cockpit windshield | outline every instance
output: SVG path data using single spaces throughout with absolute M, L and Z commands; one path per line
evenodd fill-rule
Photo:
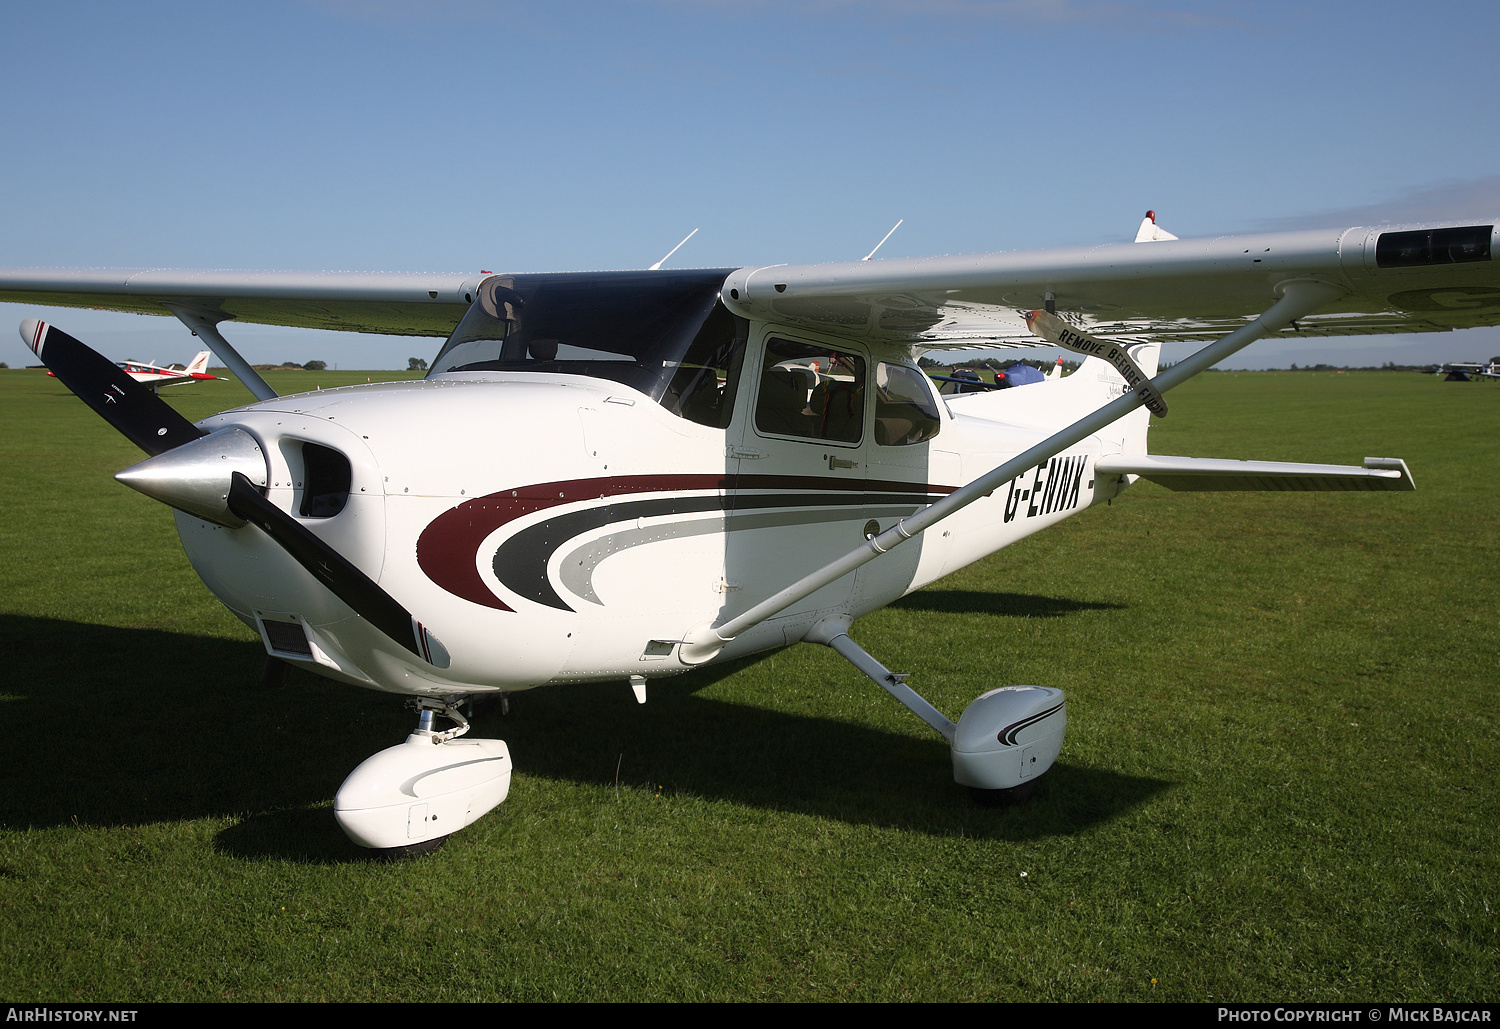
M 468 371 L 557 372 L 604 378 L 627 384 L 688 419 L 722 428 L 727 422 L 749 324 L 729 312 L 719 301 L 719 289 L 732 268 L 701 271 L 493 276 L 481 282 L 477 297 L 434 361 L 429 375 Z

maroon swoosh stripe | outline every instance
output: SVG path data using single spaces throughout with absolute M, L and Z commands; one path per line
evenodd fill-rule
M 480 544 L 500 526 L 531 513 L 566 504 L 647 492 L 675 492 L 732 489 L 808 489 L 870 492 L 901 491 L 947 494 L 958 488 L 919 483 L 803 476 L 703 474 L 604 477 L 535 484 L 504 490 L 465 502 L 441 514 L 424 529 L 417 542 L 417 562 L 425 575 L 446 591 L 477 604 L 503 611 L 515 610 L 491 592 L 478 571 L 476 556 Z

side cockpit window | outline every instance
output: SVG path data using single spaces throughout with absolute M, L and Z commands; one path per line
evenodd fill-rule
M 756 428 L 763 433 L 845 443 L 858 443 L 862 436 L 866 366 L 863 357 L 819 346 L 772 338 L 767 345 L 762 366 L 755 418 Z
M 936 436 L 941 428 L 941 419 L 926 376 L 918 369 L 905 365 L 881 362 L 876 366 L 875 387 L 875 442 L 884 446 L 905 446 L 924 442 Z
M 748 334 L 748 321 L 731 314 L 719 303 L 707 318 L 675 369 L 659 402 L 670 411 L 696 423 L 716 428 L 727 428 L 731 416 Z
M 528 346 L 514 341 L 508 349 L 505 342 L 519 327 L 524 300 L 513 287 L 513 278 L 494 276 L 484 281 L 479 288 L 473 305 L 433 362 L 434 371 L 492 367 L 504 360 L 518 361 L 528 358 Z

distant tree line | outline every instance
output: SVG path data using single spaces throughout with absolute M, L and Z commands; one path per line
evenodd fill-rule
M 1440 366 L 1436 364 L 1412 365 L 1387 362 L 1379 366 L 1364 366 L 1332 365 L 1324 363 L 1300 366 L 1295 363 L 1290 364 L 1290 371 L 1372 371 L 1433 372 Z
M 318 359 L 301 364 L 290 362 L 284 362 L 280 364 L 260 364 L 252 365 L 252 368 L 258 371 L 263 370 L 297 370 L 318 371 L 327 370 L 327 363 Z

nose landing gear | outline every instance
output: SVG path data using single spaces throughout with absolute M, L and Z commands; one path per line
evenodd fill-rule
M 446 839 L 504 801 L 508 793 L 512 766 L 506 743 L 502 740 L 462 739 L 470 726 L 453 702 L 433 697 L 418 700 L 419 724 L 405 742 L 372 755 L 349 775 L 335 797 L 335 817 L 350 840 L 386 860 L 426 853 L 439 848 Z M 451 728 L 438 732 L 434 727 L 436 715 L 454 723 Z

